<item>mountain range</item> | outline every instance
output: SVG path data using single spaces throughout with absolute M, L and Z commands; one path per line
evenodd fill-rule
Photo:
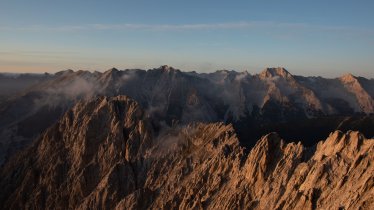
M 347 74 L 338 78 L 306 77 L 293 75 L 283 68 L 267 68 L 258 74 L 223 70 L 210 73 L 184 72 L 169 66 L 146 70 L 136 69 L 120 70 L 113 68 L 104 72 L 76 71 L 68 70 L 50 74 L 0 74 L 0 205 L 4 209 L 230 209 L 293 209 L 297 208 L 316 209 L 369 209 L 374 206 L 374 170 L 371 164 L 373 160 L 374 112 L 374 80 Z
M 244 145 L 253 146 L 260 137 L 269 132 L 276 131 L 289 140 L 299 140 L 303 139 L 308 146 L 313 145 L 317 141 L 323 139 L 331 132 L 337 129 L 354 129 L 359 130 L 368 137 L 374 136 L 374 130 L 369 128 L 374 122 L 372 115 L 374 111 L 374 80 L 355 76 L 348 74 L 336 79 L 328 79 L 320 77 L 305 77 L 292 75 L 285 68 L 267 68 L 258 74 L 252 75 L 246 72 L 239 72 L 223 70 L 211 73 L 183 72 L 168 66 L 162 66 L 159 68 L 147 70 L 126 70 L 120 71 L 114 68 L 104 72 L 74 71 L 68 70 L 52 74 L 32 74 L 10 75 L 4 74 L 0 76 L 2 91 L 0 105 L 0 141 L 1 145 L 0 158 L 0 163 L 16 151 L 28 145 L 47 128 L 58 120 L 62 114 L 80 100 L 86 100 L 95 98 L 99 96 L 109 96 L 126 95 L 136 100 L 159 127 L 170 126 L 174 123 L 181 124 L 187 124 L 193 122 L 217 122 L 232 123 L 241 139 Z M 309 130 L 315 126 L 314 132 Z

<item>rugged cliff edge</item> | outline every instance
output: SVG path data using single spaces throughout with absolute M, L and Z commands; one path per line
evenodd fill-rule
M 369 209 L 374 207 L 374 168 L 372 164 L 374 157 L 374 139 L 366 139 L 358 132 L 343 133 L 339 131 L 334 132 L 324 141 L 319 142 L 315 148 L 306 148 L 300 143 L 285 143 L 276 133 L 271 133 L 261 138 L 248 154 L 240 145 L 232 126 L 219 123 L 204 124 L 200 123 L 163 129 L 156 135 L 151 123 L 137 102 L 125 96 L 103 97 L 87 102 L 80 102 L 67 112 L 56 124 L 51 127 L 30 147 L 15 156 L 0 171 L 0 206 L 4 209 L 184 209 L 283 209 L 340 209 Z

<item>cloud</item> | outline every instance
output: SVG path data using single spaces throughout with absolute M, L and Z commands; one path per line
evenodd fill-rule
M 108 24 L 110 25 L 102 24 L 95 24 L 91 25 L 92 28 L 100 30 L 120 30 L 131 29 L 154 30 L 193 30 L 216 29 L 242 29 L 254 27 L 264 24 L 264 22 L 236 22 L 232 23 L 224 23 L 202 24 L 151 24 L 153 25 L 147 24 Z
M 230 30 L 253 29 L 280 29 L 298 31 L 316 31 L 321 32 L 344 33 L 363 34 L 374 35 L 374 30 L 370 29 L 348 26 L 340 26 L 318 25 L 303 23 L 275 22 L 277 21 L 240 21 L 236 22 L 212 23 L 181 24 L 140 24 L 134 23 L 112 24 L 96 24 L 74 25 L 53 26 L 41 25 L 22 26 L 18 27 L 0 26 L 0 31 L 48 31 L 65 32 L 88 31 L 104 31 L 119 30 L 117 31 L 126 30 L 140 30 L 159 31 L 163 31 L 208 30 Z
M 0 56 L 34 56 L 53 57 L 62 57 L 74 55 L 75 56 L 79 54 L 78 52 L 72 51 L 38 51 L 28 50 L 30 51 L 24 50 L 15 50 L 11 51 L 11 50 L 9 51 L 0 51 Z
M 82 77 L 76 76 L 69 79 L 70 80 L 65 80 L 56 84 L 57 85 L 52 85 L 47 88 L 43 90 L 43 94 L 39 98 L 35 98 L 33 102 L 35 111 L 45 106 L 54 108 L 57 107 L 70 107 L 71 103 L 80 99 L 89 99 L 94 97 L 100 93 L 100 89 L 99 85 L 95 83 L 91 77 L 87 78 Z
M 133 24 L 129 23 L 119 24 L 97 24 L 75 25 L 55 26 L 37 25 L 16 27 L 12 27 L 0 26 L 0 31 L 11 31 L 15 30 L 24 31 L 41 31 L 39 30 L 48 31 L 71 31 L 94 30 L 163 30 L 193 30 L 216 29 L 243 29 L 261 26 L 271 24 L 271 22 L 257 21 L 251 21 L 249 22 L 238 22 L 228 23 L 196 24 Z

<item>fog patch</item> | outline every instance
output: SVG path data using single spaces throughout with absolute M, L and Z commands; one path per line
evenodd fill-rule
M 196 138 L 197 132 L 199 131 L 193 123 L 188 125 L 184 126 L 179 125 L 171 126 L 164 125 L 166 126 L 161 129 L 160 133 L 154 142 L 154 146 L 151 149 L 146 156 L 149 158 L 157 158 L 164 157 L 171 154 L 183 152 L 183 150 L 187 149 L 193 145 L 192 139 Z
M 246 78 L 248 77 L 246 76 L 250 75 L 245 71 L 246 72 L 242 72 L 236 75 L 234 80 L 237 82 L 241 81 Z
M 121 82 L 125 82 L 133 80 L 137 78 L 137 76 L 136 71 L 125 71 L 123 75 L 122 75 L 120 80 Z
M 70 82 L 65 82 L 49 87 L 41 92 L 42 96 L 33 100 L 36 109 L 47 106 L 52 108 L 69 106 L 74 102 L 81 99 L 89 99 L 94 97 L 100 93 L 100 89 L 97 84 L 87 79 L 84 79 L 80 77 L 76 77 L 68 81 Z

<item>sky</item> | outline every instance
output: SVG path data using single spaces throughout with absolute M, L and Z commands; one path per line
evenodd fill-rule
M 165 64 L 186 71 L 210 72 L 221 69 L 225 69 L 257 73 L 267 67 L 285 67 L 294 75 L 337 77 L 349 72 L 355 75 L 374 78 L 374 11 L 374 1 L 370 0 L 289 0 L 225 1 L 191 0 L 187 1 L 175 0 L 138 0 L 134 1 L 118 0 L 92 0 L 88 1 L 78 0 L 0 0 L 0 72 L 56 72 L 64 69 L 102 71 L 115 67 L 119 69 L 134 68 L 148 69 L 158 67 Z

